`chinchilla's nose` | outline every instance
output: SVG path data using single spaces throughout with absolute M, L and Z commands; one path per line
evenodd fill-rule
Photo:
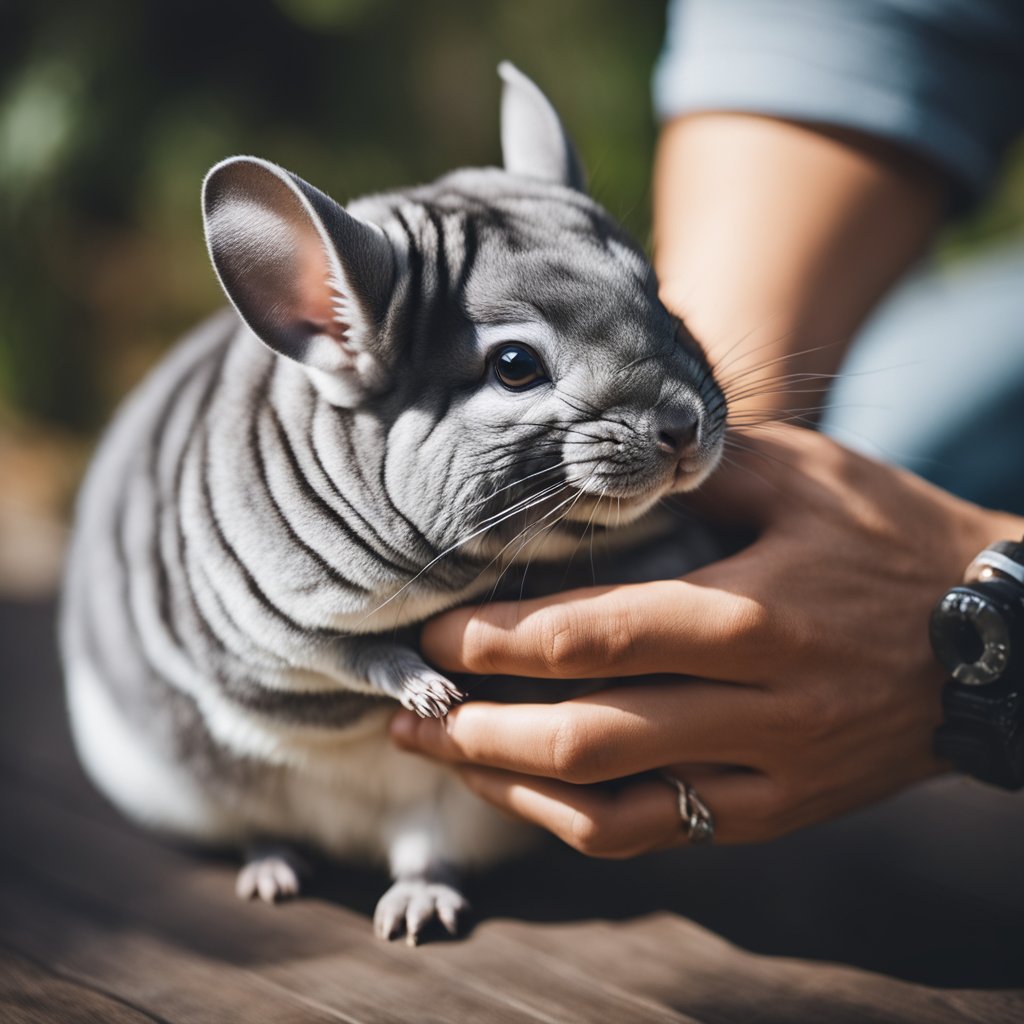
M 669 411 L 656 420 L 653 429 L 657 448 L 666 454 L 680 457 L 695 447 L 698 435 L 699 417 L 696 411 L 690 408 L 681 408 Z

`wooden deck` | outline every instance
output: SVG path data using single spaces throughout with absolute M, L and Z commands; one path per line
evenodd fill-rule
M 874 811 L 761 848 L 681 851 L 624 864 L 591 862 L 555 846 L 537 858 L 478 880 L 471 890 L 478 922 L 466 939 L 411 949 L 374 940 L 367 918 L 385 879 L 364 871 L 331 870 L 310 898 L 276 908 L 238 903 L 233 894 L 234 865 L 166 847 L 122 821 L 92 790 L 74 761 L 64 719 L 52 631 L 52 604 L 0 603 L 0 1022 L 395 1022 L 780 1022 L 1024 1021 L 1024 803 L 962 783 L 942 784 Z

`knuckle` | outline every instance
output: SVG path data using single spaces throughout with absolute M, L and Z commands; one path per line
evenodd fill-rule
M 767 637 L 771 629 L 770 614 L 766 604 L 751 598 L 744 597 L 736 599 L 725 613 L 720 624 L 722 643 L 750 642 L 760 637 Z
M 628 615 L 620 610 L 601 615 L 599 628 L 579 609 L 569 604 L 549 607 L 539 627 L 540 637 L 536 646 L 544 668 L 550 675 L 561 678 L 586 677 L 593 675 L 596 666 L 604 670 L 628 662 L 635 646 L 633 631 Z
M 570 676 L 581 666 L 584 639 L 579 614 L 569 605 L 558 605 L 552 607 L 546 614 L 543 622 L 541 641 L 538 647 L 544 667 L 554 676 Z
M 603 623 L 603 628 L 591 640 L 594 663 L 610 668 L 629 664 L 636 649 L 636 631 L 631 621 L 627 607 L 618 610 Z
M 561 709 L 556 711 L 549 741 L 549 761 L 554 777 L 567 782 L 580 784 L 592 781 L 594 757 L 587 739 L 586 731 L 576 717 Z

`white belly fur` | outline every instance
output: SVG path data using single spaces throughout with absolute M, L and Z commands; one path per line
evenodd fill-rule
M 374 862 L 390 860 L 394 871 L 414 870 L 439 859 L 455 866 L 480 867 L 516 854 L 530 845 L 533 831 L 510 821 L 467 792 L 449 769 L 393 748 L 386 737 L 389 710 L 374 711 L 351 729 L 334 731 L 330 745 L 318 729 L 303 758 L 287 757 L 288 765 L 274 770 L 275 785 L 239 788 L 231 806 L 207 793 L 186 768 L 163 759 L 147 745 L 145 736 L 124 720 L 105 687 L 89 666 L 81 662 L 69 672 L 68 694 L 72 728 L 80 758 L 97 787 L 128 817 L 150 828 L 209 843 L 242 843 L 254 839 L 307 842 L 343 859 Z M 289 745 L 295 744 L 295 730 L 289 730 Z

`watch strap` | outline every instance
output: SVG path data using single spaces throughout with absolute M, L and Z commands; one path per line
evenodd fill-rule
M 950 761 L 960 770 L 982 781 L 1011 790 L 1024 789 L 1024 685 L 1021 681 L 1004 681 L 983 687 L 967 686 L 951 681 L 946 683 L 942 696 L 944 721 L 935 734 L 934 750 L 937 756 Z

